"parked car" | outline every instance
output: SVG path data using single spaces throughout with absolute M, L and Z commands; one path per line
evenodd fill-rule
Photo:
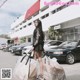
M 6 48 L 7 46 L 7 44 L 6 43 L 2 43 L 1 45 L 0 43 L 0 49 L 2 50 Z
M 49 40 L 45 42 L 44 46 L 44 50 L 45 50 L 57 47 L 63 42 L 61 41 L 53 40 Z
M 44 46 L 44 50 L 46 50 L 52 48 L 58 47 L 58 44 L 59 46 L 62 42 L 63 41 L 51 40 L 47 40 L 46 42 L 45 40 Z M 23 54 L 30 52 L 28 51 L 32 49 L 33 49 L 32 45 L 28 46 L 27 46 L 23 48 L 22 53 Z
M 71 41 L 73 42 L 69 42 L 69 43 L 62 46 L 56 47 L 58 48 L 48 50 L 46 51 L 46 55 L 52 57 L 50 58 L 56 57 L 58 61 L 64 61 L 70 64 L 73 64 L 75 61 L 80 60 L 80 41 Z
M 7 47 L 3 49 L 3 51 L 8 52 L 9 52 L 9 48 L 15 45 L 11 44 L 9 45 L 7 45 Z
M 25 46 L 18 46 L 14 51 L 13 53 L 16 54 L 22 55 L 22 51 L 24 47 Z
M 27 46 L 31 44 L 24 43 L 19 45 L 14 49 L 13 53 L 16 54 L 23 55 L 22 51 L 26 45 Z
M 9 49 L 9 52 L 15 53 L 14 52 L 18 47 L 20 45 L 13 45 L 15 46 L 11 46 Z
M 26 54 L 27 53 L 31 50 L 33 49 L 32 45 L 28 46 L 27 46 L 23 48 L 22 53 L 22 54 Z

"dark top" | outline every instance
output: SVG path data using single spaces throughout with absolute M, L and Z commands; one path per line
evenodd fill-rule
M 33 47 L 35 47 L 39 45 L 44 45 L 44 35 L 43 31 L 42 31 L 38 28 L 36 28 L 33 33 Z

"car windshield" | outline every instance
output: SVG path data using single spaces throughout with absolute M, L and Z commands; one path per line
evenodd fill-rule
M 77 42 L 71 42 L 69 43 L 62 46 L 63 47 L 75 47 L 77 44 Z
M 46 41 L 45 44 L 55 45 L 59 45 L 63 42 L 59 41 Z
M 61 47 L 70 43 L 72 43 L 70 41 L 66 41 L 62 43 L 58 46 Z

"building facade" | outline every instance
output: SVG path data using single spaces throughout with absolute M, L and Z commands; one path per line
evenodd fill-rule
M 80 38 L 80 0 L 38 0 L 37 2 L 32 5 L 30 9 L 26 10 L 28 11 L 18 19 L 13 23 L 12 22 L 11 28 L 12 32 L 10 33 L 10 37 L 15 40 L 17 37 L 17 39 L 19 43 L 20 39 L 26 37 L 26 42 L 32 43 L 33 38 L 32 37 L 33 31 L 35 27 L 34 26 L 33 21 L 37 19 L 40 19 L 42 22 L 43 30 L 45 34 L 45 39 L 48 39 L 48 30 L 51 26 L 52 27 L 56 30 L 58 29 L 62 29 L 64 33 L 63 33 L 62 37 L 64 41 L 67 40 L 79 40 Z M 67 4 L 62 4 L 59 2 L 64 2 Z M 55 2 L 56 2 L 56 4 L 52 4 Z M 75 4 L 70 4 L 70 3 L 74 3 Z

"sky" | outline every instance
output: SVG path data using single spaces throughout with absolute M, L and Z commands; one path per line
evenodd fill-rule
M 11 24 L 18 18 L 16 17 L 19 17 L 25 13 L 31 6 L 32 5 L 38 0 L 7 0 L 5 4 L 0 8 L 0 35 L 3 34 L 8 34 L 10 31 Z M 2 5 L 5 0 L 0 0 L 0 7 Z

